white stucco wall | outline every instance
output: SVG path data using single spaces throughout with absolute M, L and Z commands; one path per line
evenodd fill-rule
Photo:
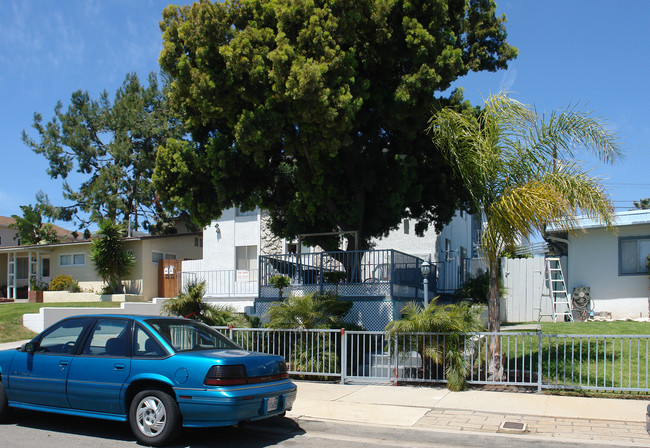
M 467 250 L 467 256 L 471 258 L 472 217 L 466 213 L 457 213 L 449 224 L 445 226 L 439 235 L 431 225 L 422 237 L 418 237 L 415 232 L 416 220 L 409 220 L 408 233 L 405 233 L 404 222 L 399 225 L 398 229 L 393 231 L 386 237 L 372 241 L 377 249 L 394 249 L 426 259 L 429 255 L 433 261 L 443 261 L 445 257 L 444 252 L 446 238 L 451 241 L 451 258 L 458 259 L 461 245 Z
M 232 208 L 223 212 L 222 216 L 203 230 L 203 261 L 188 264 L 200 270 L 212 271 L 217 270 L 234 270 L 236 266 L 236 246 L 256 246 L 258 256 L 260 252 L 260 213 L 244 216 L 236 216 L 236 209 Z
M 633 225 L 619 227 L 617 235 L 600 228 L 590 229 L 583 233 L 569 237 L 568 288 L 570 294 L 577 286 L 590 286 L 595 312 L 604 311 L 611 312 L 613 318 L 640 317 L 648 317 L 649 302 L 648 298 L 650 282 L 647 274 L 639 275 L 619 275 L 619 238 L 629 236 L 645 236 L 650 235 L 650 225 Z

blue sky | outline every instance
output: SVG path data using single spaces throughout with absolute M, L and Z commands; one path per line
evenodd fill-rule
M 474 74 L 459 80 L 456 84 L 465 88 L 465 95 L 476 105 L 490 94 L 505 90 L 512 91 L 514 98 L 537 107 L 538 111 L 550 111 L 555 108 L 578 104 L 604 118 L 619 135 L 626 159 L 614 166 L 596 166 L 591 173 L 603 177 L 618 211 L 632 209 L 632 201 L 650 196 L 650 180 L 647 174 L 650 160 L 650 125 L 648 118 L 650 67 L 650 28 L 646 25 L 650 14 L 650 1 L 571 0 L 567 1 L 499 0 L 498 11 L 508 17 L 508 41 L 519 49 L 519 58 L 511 63 L 508 71 Z M 96 99 L 105 88 L 112 95 L 129 72 L 137 72 L 143 81 L 152 70 L 157 71 L 157 59 L 162 46 L 159 25 L 162 10 L 170 2 L 159 0 L 65 0 L 1 0 L 0 6 L 0 149 L 2 156 L 2 181 L 0 185 L 0 216 L 20 215 L 20 205 L 35 203 L 35 194 L 40 190 L 47 192 L 54 203 L 61 203 L 61 180 L 50 180 L 46 173 L 47 165 L 44 157 L 35 154 L 21 142 L 21 131 L 30 128 L 34 112 L 41 112 L 45 121 L 51 119 L 56 101 L 62 100 L 66 108 L 72 92 L 78 89 L 87 90 Z

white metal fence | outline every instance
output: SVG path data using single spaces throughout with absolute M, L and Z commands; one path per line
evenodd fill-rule
M 259 287 L 258 278 L 258 270 L 252 270 L 241 271 L 231 270 L 211 270 L 209 271 L 183 271 L 179 273 L 179 291 L 183 291 L 189 282 L 205 282 L 206 286 L 206 296 L 217 297 L 257 297 Z
M 286 359 L 291 375 L 339 378 L 342 383 L 365 381 L 432 383 L 446 383 L 450 359 L 462 359 L 468 366 L 467 382 L 471 384 L 494 384 L 533 387 L 540 391 L 544 389 L 573 389 L 650 392 L 649 362 L 650 356 L 650 335 L 545 335 L 540 332 L 522 333 L 511 332 L 454 334 L 444 333 L 406 333 L 391 337 L 385 332 L 330 330 L 284 330 L 217 327 L 245 349 L 281 355 Z M 437 362 L 429 353 L 438 352 Z M 450 352 L 455 352 L 457 356 L 449 356 Z M 495 343 L 499 349 L 493 351 Z

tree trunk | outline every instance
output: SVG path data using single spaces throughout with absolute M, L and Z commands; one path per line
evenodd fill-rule
M 488 305 L 488 330 L 491 332 L 500 332 L 500 302 L 499 293 L 498 274 L 499 276 L 498 267 L 498 261 L 492 261 L 491 259 L 489 268 L 490 274 L 489 282 Z
M 496 260 L 490 260 L 489 265 L 490 275 L 488 301 L 488 330 L 492 333 L 496 333 L 500 331 L 500 308 L 499 285 L 499 278 L 498 259 Z M 503 367 L 501 357 L 501 341 L 499 335 L 490 336 L 489 349 L 490 360 L 489 365 L 489 379 L 499 381 L 503 378 Z

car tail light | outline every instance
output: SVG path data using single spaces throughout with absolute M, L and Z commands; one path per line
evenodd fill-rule
M 288 372 L 288 368 L 286 362 L 282 361 L 279 363 L 280 373 L 280 378 L 283 379 L 287 379 L 289 376 Z
M 206 376 L 203 384 L 214 386 L 233 385 L 247 384 L 247 377 L 245 365 L 216 365 L 211 367 Z

